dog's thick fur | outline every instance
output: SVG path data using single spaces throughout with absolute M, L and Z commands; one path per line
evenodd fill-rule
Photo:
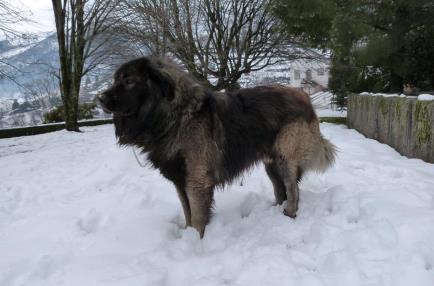
M 281 86 L 263 86 L 224 93 L 210 91 L 173 63 L 165 59 L 148 57 L 131 61 L 121 66 L 115 74 L 114 85 L 98 97 L 105 111 L 113 112 L 115 129 L 119 144 L 137 146 L 147 155 L 150 162 L 168 179 L 174 183 L 183 208 L 187 225 L 196 228 L 202 237 L 211 215 L 214 188 L 229 183 L 244 171 L 258 162 L 264 162 L 266 171 L 272 182 L 277 204 L 287 203 L 284 213 L 295 218 L 298 207 L 299 196 L 298 183 L 305 171 L 315 169 L 322 172 L 333 163 L 335 156 L 335 147 L 321 135 L 318 121 L 308 96 L 300 90 Z

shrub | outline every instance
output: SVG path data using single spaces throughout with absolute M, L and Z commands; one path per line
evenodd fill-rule
M 64 107 L 65 106 L 61 105 L 44 114 L 44 123 L 50 123 L 61 122 L 65 121 L 65 114 Z M 78 114 L 78 120 L 89 119 L 93 119 L 93 115 L 92 110 L 96 107 L 96 103 L 87 103 L 79 105 Z

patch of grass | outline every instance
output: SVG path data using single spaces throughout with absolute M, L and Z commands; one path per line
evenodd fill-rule
M 415 111 L 415 115 L 417 122 L 417 142 L 419 146 L 429 143 L 431 138 L 431 121 L 429 109 L 428 107 L 431 103 L 432 102 L 417 101 L 416 104 Z
M 345 117 L 320 117 L 319 120 L 322 124 L 324 122 L 338 124 L 342 124 L 346 125 L 347 118 Z
M 398 119 L 401 119 L 401 111 L 403 104 L 405 100 L 404 98 L 397 98 L 395 102 L 395 113 Z
M 62 105 L 52 109 L 52 110 L 44 114 L 44 122 L 42 123 L 52 123 L 61 122 L 65 121 L 65 115 L 64 106 Z M 78 120 L 93 119 L 93 117 L 92 110 L 95 109 L 96 105 L 95 103 L 83 103 L 85 104 L 80 104 L 78 108 Z
M 380 99 L 380 109 L 383 116 L 386 116 L 388 112 L 388 108 L 389 102 L 387 102 L 387 99 L 381 96 Z

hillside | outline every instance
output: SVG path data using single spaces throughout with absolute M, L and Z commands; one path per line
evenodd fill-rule
M 8 66 L 1 66 L 5 71 L 13 77 L 16 83 L 6 79 L 0 79 L 0 99 L 20 98 L 24 98 L 25 88 L 28 85 L 41 80 L 45 80 L 51 77 L 50 72 L 58 67 L 57 43 L 55 34 L 43 34 L 31 40 L 14 43 L 7 40 L 0 41 L 0 59 L 8 64 Z
M 53 75 L 58 68 L 58 49 L 56 35 L 52 33 L 48 34 L 42 34 L 33 39 L 14 43 L 6 40 L 0 41 L 0 59 L 8 64 L 1 66 L 13 80 L 4 79 L 0 79 L 0 128 L 8 128 L 22 126 L 28 126 L 41 124 L 43 120 L 43 114 L 55 106 L 60 105 L 60 97 L 57 80 Z M 113 67 L 101 66 L 94 70 L 83 78 L 80 98 L 80 102 L 92 102 L 97 92 L 107 87 L 108 81 L 112 78 Z M 12 105 L 14 100 L 21 104 L 25 103 L 27 107 L 12 110 Z

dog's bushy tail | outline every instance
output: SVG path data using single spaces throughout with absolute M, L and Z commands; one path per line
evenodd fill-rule
M 336 146 L 327 139 L 320 135 L 320 139 L 316 149 L 312 155 L 308 168 L 315 171 L 321 172 L 325 172 L 328 168 L 334 164 L 336 158 L 336 154 L 337 150 Z

